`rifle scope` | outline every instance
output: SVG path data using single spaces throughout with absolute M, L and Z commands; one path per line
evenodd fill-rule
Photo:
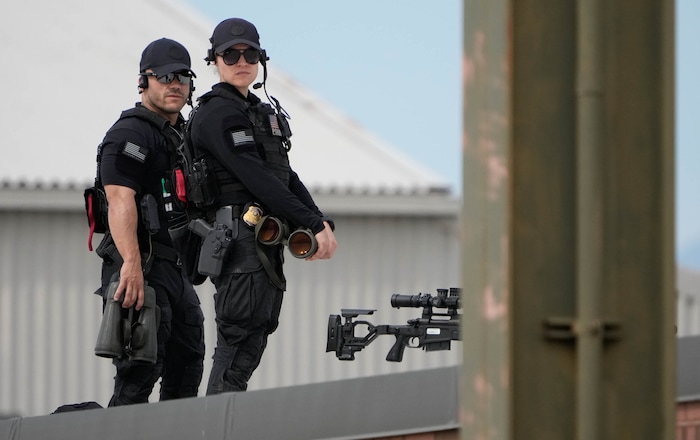
M 396 308 L 405 307 L 411 307 L 415 308 L 426 307 L 449 308 L 454 309 L 459 307 L 459 295 L 460 291 L 456 288 L 452 288 L 448 297 L 446 289 L 438 289 L 439 293 L 438 296 L 432 296 L 429 294 L 409 295 L 393 294 L 391 298 L 391 305 Z

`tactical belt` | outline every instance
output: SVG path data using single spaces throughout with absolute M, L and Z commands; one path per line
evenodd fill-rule
M 142 266 L 145 276 L 150 272 L 154 260 L 153 257 L 169 261 L 179 266 L 180 266 L 180 261 L 176 251 L 174 249 L 156 242 L 152 242 L 150 245 L 150 253 L 142 253 Z
M 97 254 L 103 259 L 107 261 L 112 261 L 120 265 L 121 265 L 124 261 L 118 251 L 111 234 L 108 230 L 96 250 Z M 174 248 L 159 243 L 153 242 L 151 245 L 151 254 L 161 259 L 171 261 L 177 264 L 179 260 L 177 253 Z M 148 259 L 148 253 L 142 253 L 142 259 Z
M 174 248 L 172 248 L 156 242 L 152 242 L 152 254 L 157 257 L 166 260 L 173 262 L 177 264 L 179 262 L 179 258 L 177 253 Z

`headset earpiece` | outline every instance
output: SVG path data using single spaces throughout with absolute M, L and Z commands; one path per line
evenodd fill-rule
M 187 104 L 191 106 L 192 106 L 192 101 L 193 93 L 195 90 L 194 81 L 192 77 L 190 80 L 190 89 L 189 94 L 187 100 Z
M 146 75 L 140 75 L 140 80 L 138 86 L 139 89 L 147 89 L 148 87 L 148 76 Z
M 263 48 L 261 51 L 261 62 L 264 66 L 266 63 L 267 60 L 268 62 L 269 58 L 267 55 L 265 50 Z
M 207 61 L 208 64 L 216 61 L 216 55 L 213 47 L 207 50 L 207 58 L 206 56 L 205 61 Z

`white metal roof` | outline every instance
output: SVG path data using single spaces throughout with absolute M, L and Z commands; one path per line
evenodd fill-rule
M 0 110 L 0 154 L 0 187 L 37 186 L 44 188 L 82 185 L 93 180 L 96 146 L 122 110 L 130 107 L 140 99 L 136 88 L 139 59 L 142 50 L 151 41 L 164 36 L 178 40 L 189 49 L 197 76 L 195 97 L 205 93 L 218 79 L 214 71 L 203 60 L 214 24 L 183 3 L 157 0 L 125 0 L 109 3 L 80 0 L 27 0 L 23 2 L 3 2 L 0 6 L 0 84 L 4 85 L 4 104 Z M 268 65 L 268 92 L 279 100 L 292 117 L 292 165 L 313 192 L 339 194 L 420 194 L 449 192 L 449 183 L 443 178 L 403 155 L 283 73 L 275 65 L 273 56 Z

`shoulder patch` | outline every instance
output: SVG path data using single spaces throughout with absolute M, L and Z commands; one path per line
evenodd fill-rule
M 234 147 L 238 147 L 250 145 L 254 145 L 255 143 L 252 130 L 246 129 L 246 130 L 233 131 L 231 134 Z
M 142 163 L 145 162 L 148 152 L 148 150 L 140 146 L 129 141 L 127 141 L 124 147 L 123 152 L 125 155 L 137 160 Z

